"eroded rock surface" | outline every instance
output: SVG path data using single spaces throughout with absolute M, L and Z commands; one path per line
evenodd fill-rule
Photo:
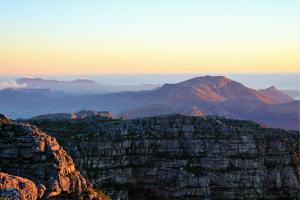
M 14 176 L 4 173 L 0 172 L 0 198 L 9 199 L 9 198 L 13 199 L 28 200 L 36 200 L 38 196 L 38 192 L 35 184 L 31 181 L 27 179 L 18 176 Z
M 12 122 L 4 115 L 0 115 L 1 118 L 0 123 L 0 171 L 13 175 L 21 176 L 29 179 L 35 183 L 38 186 L 39 196 L 49 197 L 73 193 L 74 194 L 78 194 L 84 191 L 87 187 L 86 180 L 75 167 L 72 159 L 61 146 L 60 147 L 55 138 L 51 137 L 34 126 L 27 124 Z
M 72 133 L 59 127 L 67 127 L 71 125 L 56 123 L 39 123 L 39 128 L 56 137 L 64 148 L 73 159 L 81 173 L 97 188 L 101 188 L 108 195 L 116 199 L 229 199 L 299 199 L 299 132 L 265 127 L 252 121 L 234 120 L 222 117 L 193 117 L 181 115 L 167 115 L 157 117 L 143 118 L 132 120 L 118 120 L 95 122 L 82 128 L 82 123 L 72 124 Z M 75 132 L 77 126 L 79 131 Z

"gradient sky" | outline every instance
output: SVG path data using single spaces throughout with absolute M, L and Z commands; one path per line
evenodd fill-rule
M 292 0 L 178 0 L 126 1 L 54 0 L 0 0 L 0 75 L 19 74 L 89 74 L 122 73 L 250 73 L 300 72 L 300 0 Z

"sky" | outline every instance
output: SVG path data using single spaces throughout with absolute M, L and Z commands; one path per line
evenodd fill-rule
M 123 1 L 119 0 L 109 1 L 47 0 L 0 0 L 0 75 L 31 74 L 78 74 L 175 73 L 300 73 L 300 0 L 206 0 L 154 0 L 150 1 L 132 0 Z

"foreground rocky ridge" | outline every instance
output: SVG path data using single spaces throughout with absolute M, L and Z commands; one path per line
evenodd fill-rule
M 85 179 L 75 167 L 72 158 L 60 147 L 55 138 L 52 137 L 41 131 L 37 128 L 28 124 L 13 122 L 0 113 L 0 171 L 13 175 L 20 176 L 24 177 L 34 182 L 34 186 L 31 192 L 36 193 L 36 188 L 38 188 L 38 194 L 39 198 L 43 197 L 47 198 L 51 197 L 72 196 L 77 196 L 81 193 L 88 190 L 92 191 L 92 185 L 87 183 Z M 4 180 L 8 180 L 10 176 L 3 174 L 0 175 L 7 178 L 1 178 L 1 188 L 11 188 L 20 191 L 14 179 L 12 182 L 14 184 L 5 184 Z M 31 198 L 23 198 L 19 193 L 20 199 L 36 199 L 37 195 L 36 194 L 32 194 Z M 18 180 L 23 179 L 19 177 Z
M 234 120 L 223 117 L 193 117 L 176 114 L 132 120 L 91 120 L 91 124 L 82 123 L 80 119 L 64 121 L 53 121 L 49 120 L 39 121 L 30 120 L 30 123 L 36 123 L 38 127 L 56 138 L 73 159 L 81 173 L 97 188 L 101 188 L 107 194 L 115 199 L 244 199 L 299 199 L 299 132 L 265 127 L 252 121 Z

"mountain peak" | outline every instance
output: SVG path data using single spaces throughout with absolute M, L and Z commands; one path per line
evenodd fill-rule
M 267 90 L 274 91 L 278 91 L 276 87 L 274 86 L 272 86 L 266 89 Z
M 245 98 L 249 100 L 256 100 L 263 101 L 269 104 L 280 103 L 279 101 L 270 97 L 264 95 L 250 88 L 245 87 L 244 85 L 240 83 L 227 78 L 223 76 L 203 76 L 201 77 L 197 77 L 181 82 L 177 84 L 166 84 L 158 90 L 155 95 L 164 100 L 160 100 L 161 103 L 169 103 L 176 104 L 180 103 L 186 104 L 195 103 L 195 105 L 198 105 L 199 101 L 204 101 L 217 102 L 226 100 L 232 98 Z
M 232 80 L 227 78 L 224 76 L 212 76 L 206 75 L 208 76 L 196 77 L 179 83 L 179 84 L 187 86 L 193 85 L 197 85 L 202 84 L 210 86 L 208 87 L 219 88 L 224 87 L 227 83 L 232 82 L 233 82 Z
M 272 86 L 266 89 L 262 89 L 258 90 L 258 92 L 265 95 L 273 98 L 277 100 L 281 103 L 288 103 L 294 101 L 294 99 L 289 96 L 276 88 L 275 86 Z

